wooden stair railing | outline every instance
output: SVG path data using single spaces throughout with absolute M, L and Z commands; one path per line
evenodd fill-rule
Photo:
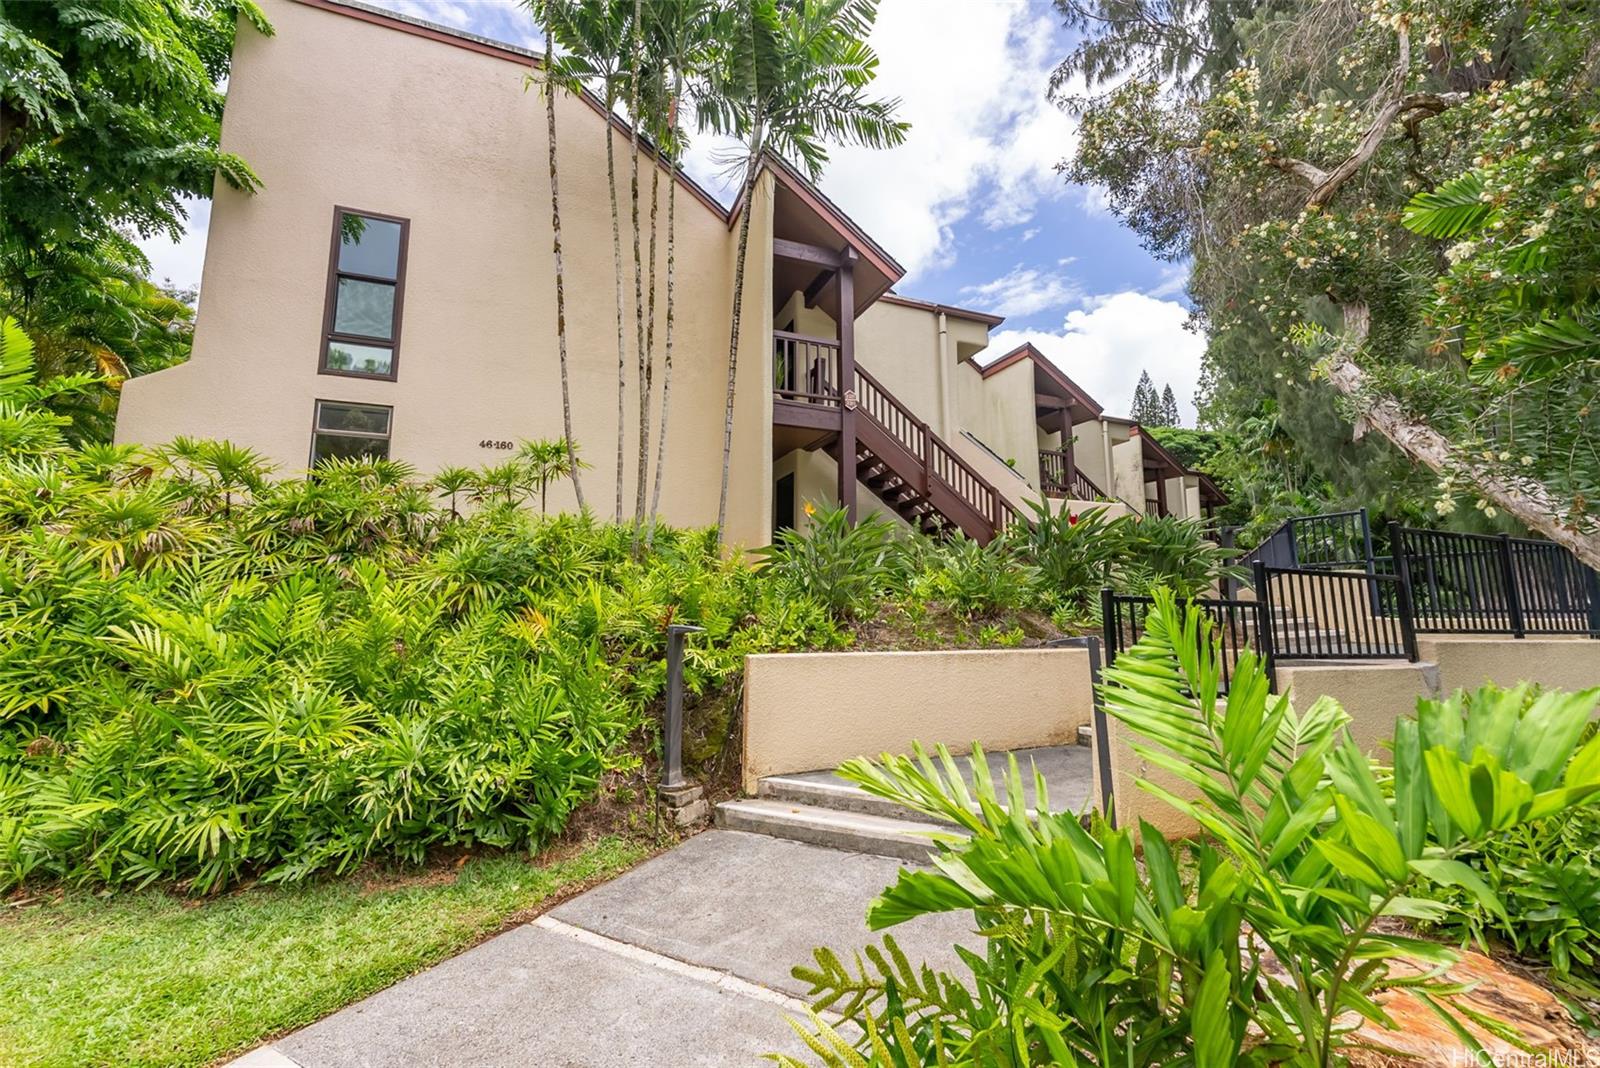
M 1039 449 L 1041 489 L 1046 496 L 1071 498 L 1076 500 L 1093 501 L 1104 499 L 1108 496 L 1082 473 L 1081 469 L 1071 463 L 1068 451 L 1057 449 Z
M 857 421 L 858 469 L 880 481 L 885 473 L 891 476 L 883 486 L 896 497 L 888 503 L 898 511 L 905 507 L 921 518 L 932 510 L 976 540 L 987 543 L 1021 517 L 994 485 L 972 467 L 911 410 L 857 363 L 855 367 L 857 411 L 866 418 Z M 869 483 L 883 497 L 883 491 Z

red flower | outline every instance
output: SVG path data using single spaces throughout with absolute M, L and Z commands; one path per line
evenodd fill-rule
M 1078 522 L 1079 518 L 1078 514 L 1073 513 L 1069 515 L 1069 526 L 1074 525 Z

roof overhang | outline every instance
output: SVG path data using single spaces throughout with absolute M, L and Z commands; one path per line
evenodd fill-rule
M 1101 418 L 1103 406 L 1030 343 L 1024 343 L 981 369 L 981 374 L 986 378 L 1024 362 L 1031 364 L 1036 396 L 1036 417 L 1040 425 L 1051 431 L 1070 433 L 1071 424 Z

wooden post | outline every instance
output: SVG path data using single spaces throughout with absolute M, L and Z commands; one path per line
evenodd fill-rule
M 1064 423 L 1063 437 L 1064 441 L 1064 469 L 1063 482 L 1065 489 L 1065 496 L 1070 499 L 1076 497 L 1076 489 L 1073 426 L 1069 409 L 1063 417 Z
M 1166 488 L 1166 480 L 1159 466 L 1156 470 L 1156 489 L 1157 511 L 1158 516 L 1164 517 L 1169 515 Z
M 856 470 L 856 385 L 854 343 L 854 292 L 853 267 L 859 257 L 855 250 L 847 246 L 842 255 L 838 273 L 840 364 L 841 390 L 841 421 L 838 481 L 838 498 L 851 526 L 857 521 Z

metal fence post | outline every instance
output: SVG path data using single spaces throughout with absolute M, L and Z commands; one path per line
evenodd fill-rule
M 683 659 L 685 638 L 688 634 L 704 631 L 701 627 L 683 624 L 671 624 L 667 629 L 667 701 L 663 748 L 664 754 L 662 788 L 674 789 L 684 786 L 682 767 L 683 735 Z
M 1375 574 L 1375 561 L 1369 515 L 1366 508 L 1362 506 L 1359 510 L 1359 519 L 1362 538 L 1366 574 Z M 1381 615 L 1381 600 L 1379 586 L 1375 580 L 1369 583 L 1372 611 L 1375 618 Z
M 1525 637 L 1525 626 L 1511 548 L 1511 540 L 1509 534 L 1501 534 L 1498 539 L 1498 548 L 1510 625 L 1514 637 L 1520 639 Z
M 1092 744 L 1100 786 L 1100 802 L 1102 815 L 1112 827 L 1116 826 L 1108 723 L 1101 692 L 1102 653 L 1100 639 L 1093 636 L 1080 636 L 1051 640 L 1045 644 L 1050 648 L 1082 648 L 1088 651 L 1092 699 Z M 1112 592 L 1109 588 L 1102 591 L 1102 604 L 1109 604 Z M 1111 663 L 1114 657 L 1108 640 L 1106 664 Z
M 1273 692 L 1277 692 L 1276 665 L 1273 637 L 1273 619 L 1269 578 L 1266 563 L 1257 559 L 1253 564 L 1253 577 L 1256 590 L 1256 627 L 1259 652 L 1264 661 L 1269 688 Z
M 1593 568 L 1586 568 L 1587 618 L 1588 633 L 1591 638 L 1600 638 L 1600 572 Z
M 1403 643 L 1409 660 L 1414 663 L 1418 658 L 1416 643 L 1416 621 L 1410 574 L 1410 562 L 1399 522 L 1391 521 L 1389 527 L 1391 556 L 1398 581 L 1396 593 L 1396 611 L 1399 618 Z

